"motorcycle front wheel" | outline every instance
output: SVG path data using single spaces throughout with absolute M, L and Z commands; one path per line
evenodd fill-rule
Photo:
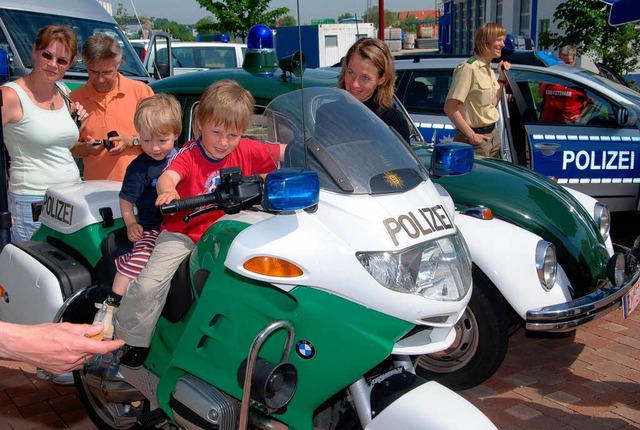
M 455 391 L 468 389 L 480 384 L 490 377 L 499 368 L 507 352 L 509 335 L 508 330 L 509 325 L 507 307 L 505 300 L 490 281 L 475 265 L 473 271 L 473 290 L 471 299 L 465 312 L 456 325 L 456 338 L 453 344 L 447 350 L 432 354 L 426 354 L 419 357 L 415 360 L 416 373 L 427 380 L 434 380 Z

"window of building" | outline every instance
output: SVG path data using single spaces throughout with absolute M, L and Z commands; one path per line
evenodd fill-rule
M 520 0 L 520 17 L 519 34 L 530 38 L 531 6 L 531 0 Z
M 496 23 L 502 25 L 503 7 L 503 1 L 501 0 L 496 0 Z

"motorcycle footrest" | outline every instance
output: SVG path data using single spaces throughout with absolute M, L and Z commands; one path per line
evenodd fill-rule
M 137 419 L 137 423 L 144 428 L 156 428 L 157 425 L 163 423 L 167 421 L 167 417 L 162 409 L 160 408 L 141 414 Z

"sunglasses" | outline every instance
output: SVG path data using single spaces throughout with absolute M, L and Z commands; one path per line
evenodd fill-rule
M 70 60 L 60 57 L 55 57 L 50 53 L 46 51 L 42 51 L 41 53 L 41 57 L 48 62 L 49 62 L 55 59 L 56 64 L 62 67 L 66 67 L 70 64 Z

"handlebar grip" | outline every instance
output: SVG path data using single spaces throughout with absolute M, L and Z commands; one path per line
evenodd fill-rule
M 217 202 L 217 195 L 214 193 L 208 193 L 210 194 L 205 194 L 187 198 L 175 200 L 168 204 L 160 206 L 160 212 L 163 214 L 169 214 L 210 204 Z

